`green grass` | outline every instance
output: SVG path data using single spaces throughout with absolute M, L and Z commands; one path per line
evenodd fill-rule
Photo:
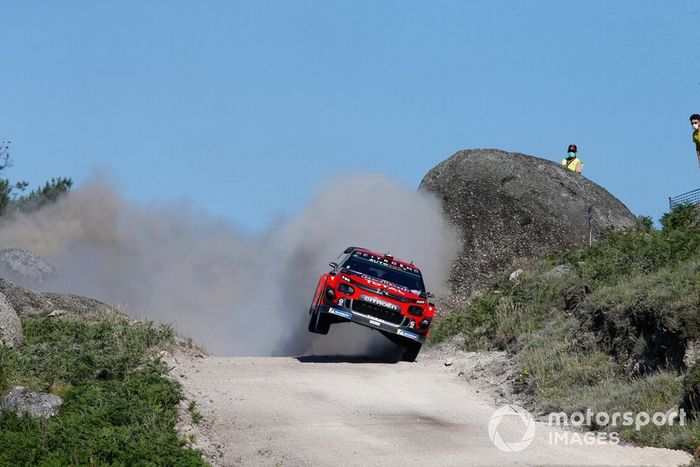
M 600 286 L 590 294 L 576 313 L 585 327 L 595 331 L 599 338 L 600 347 L 615 357 L 617 361 L 628 366 L 631 372 L 647 372 L 668 367 L 677 369 L 681 367 L 686 343 L 700 336 L 700 256 L 645 274 L 633 275 L 612 285 Z
M 198 424 L 203 420 L 203 416 L 200 411 L 196 408 L 196 401 L 190 401 L 188 405 L 188 411 L 194 424 Z
M 438 322 L 431 335 L 431 342 L 437 343 L 446 341 L 458 334 L 463 334 L 466 350 L 477 350 L 485 348 L 505 350 L 510 350 L 512 345 L 517 345 L 517 337 L 540 329 L 547 324 L 547 319 L 551 312 L 566 309 L 569 303 L 576 302 L 577 296 L 585 293 L 586 285 L 576 276 L 572 274 L 552 275 L 548 273 L 556 263 L 543 260 L 530 265 L 535 269 L 521 275 L 516 284 L 505 278 L 477 298 L 466 308 L 456 312 Z
M 682 205 L 663 217 L 661 229 L 654 229 L 648 218 L 641 218 L 638 227 L 622 232 L 609 232 L 594 246 L 531 260 L 521 267 L 526 271 L 513 283 L 507 275 L 473 300 L 469 306 L 437 322 L 432 334 L 432 343 L 444 342 L 459 336 L 465 350 L 498 349 L 509 351 L 517 361 L 519 370 L 515 377 L 514 388 L 530 408 L 547 412 L 564 411 L 569 413 L 590 408 L 596 411 L 665 412 L 683 401 L 700 416 L 700 366 L 688 371 L 682 363 L 687 342 L 700 338 L 700 209 Z M 693 421 L 682 427 L 645 427 L 638 431 L 624 428 L 619 430 L 622 438 L 650 445 L 693 450 L 700 444 L 700 422 Z M 568 265 L 568 272 L 553 275 L 551 268 L 560 264 Z
M 65 399 L 57 416 L 47 420 L 19 417 L 7 413 L 0 415 L 0 465 L 203 465 L 200 453 L 187 448 L 175 430 L 178 403 L 182 400 L 177 382 L 165 377 L 167 369 L 156 357 L 159 349 L 173 344 L 174 336 L 172 328 L 145 323 L 129 324 L 126 320 L 116 319 L 103 322 L 89 323 L 77 320 L 36 317 L 23 319 L 25 343 L 15 350 L 0 351 L 0 384 L 3 391 L 19 383 L 37 390 L 56 393 Z

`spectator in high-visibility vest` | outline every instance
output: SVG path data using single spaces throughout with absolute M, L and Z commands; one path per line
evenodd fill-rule
M 690 116 L 691 127 L 692 126 L 694 130 L 692 134 L 692 137 L 696 147 L 696 153 L 698 160 L 698 164 L 700 168 L 700 114 L 694 114 Z
M 568 146 L 567 154 L 566 158 L 562 160 L 562 165 L 567 169 L 580 174 L 582 173 L 583 166 L 583 162 L 577 157 L 577 147 L 574 143 Z

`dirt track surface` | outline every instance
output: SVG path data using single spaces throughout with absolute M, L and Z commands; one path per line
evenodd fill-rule
M 551 432 L 563 432 L 537 421 L 534 441 L 521 452 L 504 452 L 493 446 L 487 430 L 489 420 L 498 405 L 480 380 L 467 381 L 470 370 L 483 355 L 467 354 L 451 358 L 447 367 L 443 356 L 424 354 L 414 363 L 389 363 L 369 359 L 336 357 L 264 358 L 173 357 L 174 374 L 183 384 L 186 397 L 195 401 L 205 420 L 197 425 L 184 423 L 182 433 L 194 435 L 209 460 L 216 465 L 310 465 L 314 466 L 367 465 L 397 466 L 414 465 L 680 465 L 690 461 L 689 454 L 678 451 L 617 445 L 554 445 L 550 444 Z M 504 417 L 497 431 L 505 441 L 521 441 L 526 427 L 518 417 Z

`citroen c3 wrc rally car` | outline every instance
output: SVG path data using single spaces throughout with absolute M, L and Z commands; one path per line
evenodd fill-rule
M 331 271 L 321 275 L 310 308 L 309 332 L 327 334 L 332 323 L 353 322 L 377 330 L 391 340 L 404 347 L 403 360 L 414 361 L 427 337 L 434 314 L 434 305 L 427 300 L 434 295 L 426 291 L 420 270 L 411 263 L 401 261 L 388 254 L 379 254 L 360 247 L 348 247 L 335 262 L 330 262 Z

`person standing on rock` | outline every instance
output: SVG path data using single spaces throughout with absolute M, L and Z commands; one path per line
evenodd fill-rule
M 562 160 L 562 165 L 567 169 L 575 172 L 581 174 L 583 167 L 583 163 L 577 156 L 577 147 L 574 143 L 568 146 L 567 154 L 566 158 Z
M 696 153 L 698 161 L 698 166 L 700 167 L 700 114 L 694 114 L 690 116 L 691 127 L 692 126 L 694 130 L 692 134 L 692 138 L 695 144 L 696 149 Z

